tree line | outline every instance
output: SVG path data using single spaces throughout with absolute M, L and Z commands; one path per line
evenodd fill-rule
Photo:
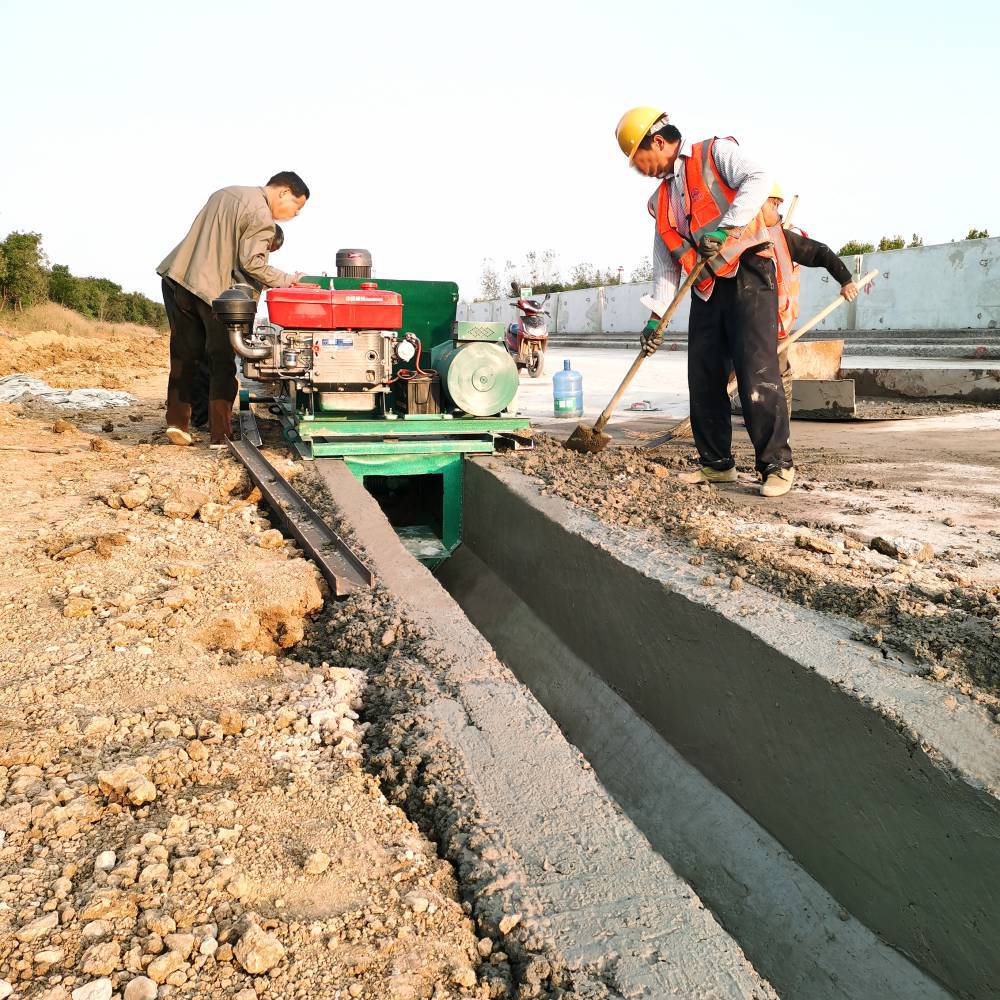
M 891 237 L 883 236 L 877 247 L 873 243 L 855 240 L 850 240 L 838 250 L 838 256 L 846 256 L 876 252 L 924 246 L 924 240 L 918 235 L 914 233 L 909 244 L 901 234 Z M 966 240 L 984 239 L 989 238 L 988 230 L 972 228 L 964 238 Z
M 502 268 L 498 268 L 493 260 L 488 258 L 483 260 L 478 301 L 519 296 L 521 287 L 530 288 L 535 295 L 588 288 L 618 285 L 624 282 L 624 267 L 600 269 L 587 261 L 571 266 L 567 279 L 562 279 L 554 250 L 529 251 L 520 264 L 508 259 Z M 653 277 L 652 261 L 645 256 L 631 272 L 627 280 L 633 282 L 649 280 Z
M 124 292 L 121 286 L 105 278 L 74 276 L 67 265 L 57 264 L 50 267 L 42 246 L 42 235 L 31 232 L 11 232 L 0 244 L 0 310 L 7 309 L 18 311 L 46 301 L 55 302 L 100 322 L 127 322 L 164 329 L 168 326 L 163 305 L 137 292 Z
M 568 279 L 563 281 L 559 271 L 555 250 L 529 251 L 520 264 L 508 259 L 500 269 L 491 258 L 483 259 L 479 293 L 476 297 L 478 301 L 519 296 L 521 286 L 530 288 L 533 295 L 621 284 L 624 280 L 624 268 L 608 268 L 604 270 L 589 263 L 580 263 L 570 268 Z M 914 234 L 909 242 L 901 235 L 882 237 L 878 244 L 851 239 L 837 251 L 839 257 L 913 247 L 924 247 L 924 241 L 918 234 Z M 629 275 L 628 282 L 650 281 L 653 276 L 653 266 L 649 257 L 643 257 Z M 984 239 L 989 237 L 988 230 L 971 228 L 964 240 Z

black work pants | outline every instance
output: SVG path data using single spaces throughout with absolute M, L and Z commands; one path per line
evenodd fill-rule
M 720 471 L 733 468 L 731 407 L 726 387 L 730 372 L 735 371 L 744 420 L 756 454 L 756 470 L 764 476 L 778 468 L 789 468 L 793 465 L 789 439 L 789 424 L 777 354 L 777 300 L 775 266 L 770 259 L 747 253 L 742 259 L 735 277 L 717 278 L 708 302 L 694 295 L 691 302 L 688 341 L 688 377 L 693 435 L 703 465 Z
M 190 427 L 192 405 L 198 393 L 199 364 L 204 363 L 208 369 L 208 413 L 212 443 L 222 443 L 231 433 L 231 410 L 239 388 L 235 374 L 235 354 L 230 344 L 226 327 L 215 318 L 210 305 L 170 279 L 163 278 L 162 292 L 170 330 L 170 369 L 167 400 L 167 424 L 185 430 Z

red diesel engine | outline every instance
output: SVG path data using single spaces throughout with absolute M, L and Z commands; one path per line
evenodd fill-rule
M 311 283 L 267 291 L 266 295 L 269 323 L 254 332 L 259 345 L 244 345 L 260 355 L 250 358 L 243 352 L 245 376 L 260 381 L 287 380 L 297 392 L 313 394 L 312 404 L 314 409 L 364 412 L 376 409 L 379 395 L 388 392 L 394 361 L 412 357 L 412 346 L 398 337 L 402 324 L 402 299 L 398 293 L 379 289 L 375 282 L 363 282 L 359 289 L 325 289 Z

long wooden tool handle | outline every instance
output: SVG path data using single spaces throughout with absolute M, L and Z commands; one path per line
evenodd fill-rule
M 797 194 L 793 196 L 782 224 L 782 228 L 789 228 L 791 224 L 792 218 L 796 209 L 799 198 Z
M 779 343 L 778 352 L 779 357 L 785 353 L 790 345 L 821 322 L 846 301 L 841 294 L 838 297 L 812 317 L 807 323 L 800 327 Z M 690 418 L 686 418 L 665 435 L 658 437 L 647 443 L 646 448 L 655 447 L 672 439 L 687 436 L 691 433 L 691 423 Z M 874 269 L 855 282 L 859 289 L 871 282 L 879 274 L 878 270 Z M 737 380 L 735 375 L 731 375 L 727 385 L 727 395 L 731 395 L 737 388 Z
M 701 259 L 690 272 L 661 318 L 653 334 L 654 339 L 662 334 L 673 315 L 708 263 L 707 259 Z M 595 433 L 601 433 L 612 415 L 615 408 L 643 362 L 647 356 L 644 351 L 640 350 L 613 397 L 598 418 L 593 427 Z
M 779 343 L 778 352 L 779 356 L 784 353 L 791 344 L 820 323 L 846 301 L 841 294 L 838 297 L 812 317 L 809 321 L 795 330 L 786 338 Z M 873 280 L 879 273 L 879 269 L 873 269 L 854 282 L 859 290 L 863 288 Z

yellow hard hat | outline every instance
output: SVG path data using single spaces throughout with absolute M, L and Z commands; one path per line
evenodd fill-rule
M 658 109 L 651 107 L 636 107 L 626 111 L 619 121 L 615 131 L 616 138 L 622 151 L 628 158 L 631 163 L 642 139 L 646 136 L 652 126 L 661 118 L 665 117 L 665 113 Z
M 781 187 L 776 181 L 772 187 L 768 197 L 782 201 L 784 200 Z

